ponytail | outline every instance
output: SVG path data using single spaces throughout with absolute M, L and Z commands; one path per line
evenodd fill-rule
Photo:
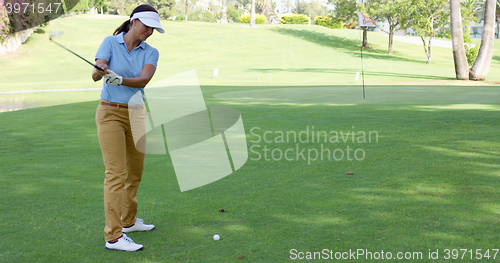
M 129 31 L 130 27 L 130 20 L 127 20 L 114 31 L 113 35 L 117 35 L 123 32 L 127 33 Z

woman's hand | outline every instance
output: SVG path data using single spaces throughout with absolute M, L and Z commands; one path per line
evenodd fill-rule
M 102 71 L 94 68 L 93 72 L 92 73 L 92 78 L 94 81 L 98 81 L 102 79 L 102 77 L 108 73 L 107 68 L 108 70 L 107 61 L 103 59 L 97 59 L 96 61 L 96 65 L 102 69 Z
M 108 84 L 117 85 L 121 85 L 123 81 L 123 77 L 118 75 L 114 72 L 112 70 L 108 69 L 107 72 L 109 73 L 103 76 L 106 80 L 105 82 Z

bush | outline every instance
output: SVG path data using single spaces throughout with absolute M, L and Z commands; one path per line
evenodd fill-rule
M 258 24 L 265 24 L 267 19 L 266 16 L 257 14 L 255 16 L 255 23 Z M 251 19 L 251 14 L 248 14 L 248 15 L 240 17 L 240 21 L 241 23 L 245 23 L 249 24 Z
M 188 20 L 191 21 L 211 22 L 216 22 L 216 18 L 214 17 L 210 11 L 206 10 L 199 10 L 195 12 L 190 12 L 188 16 Z
M 11 28 L 8 16 L 7 11 L 4 7 L 4 1 L 0 1 L 0 43 L 4 41 L 8 35 L 11 29 Z
M 240 12 L 235 9 L 231 7 L 227 7 L 227 11 L 226 12 L 228 21 L 236 22 L 240 22 L 240 21 L 239 17 L 241 16 Z
M 279 23 L 282 24 L 308 24 L 309 22 L 309 17 L 305 15 L 301 14 L 295 14 L 287 16 L 282 16 Z
M 470 32 L 467 26 L 464 33 L 464 46 L 468 64 L 470 66 L 472 66 L 478 54 L 479 48 L 478 44 L 474 46 L 472 43 L 472 40 L 470 36 Z
M 341 29 L 343 25 L 342 24 L 342 20 L 338 18 L 335 18 L 331 16 L 317 16 L 315 20 L 315 24 L 321 26 L 334 29 Z
M 44 34 L 45 32 L 45 30 L 41 28 L 38 28 L 33 32 L 39 34 Z
M 468 43 L 464 44 L 467 60 L 469 66 L 472 66 L 478 54 L 479 48 L 479 46 L 474 46 L 471 44 Z

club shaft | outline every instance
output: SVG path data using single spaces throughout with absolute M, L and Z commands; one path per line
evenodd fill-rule
M 56 44 L 63 48 L 72 53 L 86 62 L 91 65 L 98 70 L 103 71 L 102 69 L 93 63 L 89 61 L 83 57 L 76 53 L 71 50 L 70 49 L 55 41 L 51 38 L 50 40 L 54 42 Z

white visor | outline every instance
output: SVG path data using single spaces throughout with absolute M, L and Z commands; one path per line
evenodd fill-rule
M 163 34 L 164 33 L 164 29 L 162 27 L 160 23 L 160 18 L 157 12 L 148 11 L 146 12 L 139 12 L 134 14 L 130 20 L 131 22 L 136 19 L 138 19 L 145 25 L 149 27 L 155 28 L 158 32 Z

